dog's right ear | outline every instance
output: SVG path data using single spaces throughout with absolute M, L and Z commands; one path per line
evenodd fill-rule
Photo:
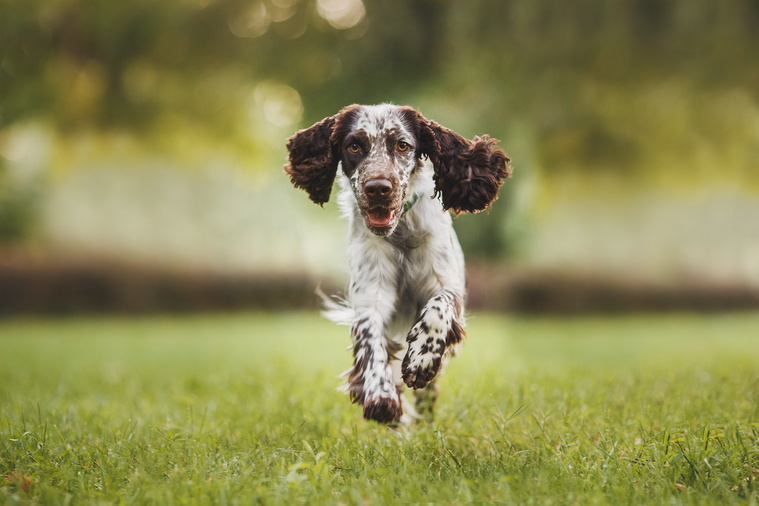
M 336 121 L 336 115 L 325 119 L 304 130 L 299 131 L 288 139 L 287 146 L 289 153 L 289 163 L 285 165 L 284 170 L 288 174 L 293 185 L 306 191 L 313 202 L 322 205 L 328 201 L 336 174 L 339 158 L 338 153 L 331 140 Z

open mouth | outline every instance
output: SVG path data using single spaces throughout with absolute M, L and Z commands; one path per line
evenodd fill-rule
M 378 229 L 388 229 L 394 224 L 397 212 L 393 209 L 376 208 L 366 211 L 366 222 L 371 228 Z

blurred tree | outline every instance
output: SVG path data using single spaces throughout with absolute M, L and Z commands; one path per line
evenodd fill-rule
M 39 196 L 33 187 L 15 184 L 7 174 L 7 170 L 0 162 L 0 245 L 24 238 L 33 227 L 36 219 L 36 206 Z
M 751 54 L 759 36 L 759 9 L 755 0 L 722 2 L 696 1 L 621 0 L 612 4 L 598 0 L 579 0 L 558 5 L 548 1 L 498 1 L 392 0 L 362 4 L 360 0 L 190 0 L 175 2 L 136 1 L 118 4 L 102 0 L 4 0 L 0 5 L 0 128 L 30 116 L 45 116 L 63 129 L 82 127 L 113 127 L 141 129 L 164 114 L 178 115 L 224 136 L 240 121 L 240 96 L 261 80 L 276 80 L 294 87 L 306 102 L 306 120 L 316 119 L 351 101 L 377 101 L 428 94 L 465 96 L 485 91 L 502 100 L 478 111 L 497 117 L 504 114 L 534 117 L 537 129 L 548 134 L 592 112 L 593 86 L 629 87 L 678 75 L 701 87 L 743 86 L 757 99 L 759 74 Z M 328 9 L 361 9 L 353 24 L 330 22 Z M 588 143 L 599 145 L 597 133 L 587 132 Z
M 5 125 L 29 114 L 52 114 L 64 122 L 91 121 L 106 124 L 142 120 L 156 113 L 155 106 L 175 107 L 170 93 L 162 93 L 156 84 L 176 76 L 184 88 L 195 88 L 198 83 L 181 79 L 217 73 L 231 65 L 252 81 L 273 78 L 288 82 L 316 102 L 328 97 L 343 104 L 348 96 L 378 98 L 404 89 L 444 85 L 458 68 L 479 70 L 475 76 L 494 84 L 511 75 L 529 83 L 547 82 L 578 73 L 615 81 L 646 78 L 651 71 L 693 75 L 704 83 L 755 83 L 756 70 L 748 67 L 759 18 L 755 0 L 720 2 L 624 0 L 610 4 L 596 0 L 580 0 L 559 5 L 546 1 L 477 1 L 465 3 L 439 0 L 390 1 L 369 3 L 365 17 L 349 29 L 337 30 L 319 15 L 318 4 L 345 4 L 351 2 L 291 0 L 204 0 L 158 3 L 146 0 L 115 4 L 101 0 L 3 0 L 1 8 L 0 34 L 2 65 L 2 120 Z M 178 97 L 194 116 L 212 117 L 214 110 L 188 92 Z M 152 84 L 159 93 L 144 93 Z M 95 100 L 101 107 L 86 108 Z
M 757 186 L 759 143 L 754 127 L 759 108 L 759 66 L 753 53 L 759 42 L 759 0 L 706 0 L 576 0 L 559 3 L 548 0 L 383 0 L 202 0 L 113 2 L 102 0 L 0 0 L 0 142 L 4 128 L 32 118 L 48 121 L 63 137 L 83 131 L 121 131 L 178 151 L 200 141 L 255 158 L 264 153 L 279 161 L 284 150 L 284 133 L 319 119 L 352 102 L 405 102 L 466 135 L 488 132 L 501 139 L 526 138 L 515 150 L 504 143 L 516 161 L 517 175 L 533 171 L 551 175 L 549 186 L 567 171 L 596 175 L 603 172 L 638 181 L 658 179 L 664 171 L 678 184 L 714 178 L 712 160 L 725 160 L 720 173 Z M 510 241 L 497 221 L 475 220 L 493 240 L 482 252 L 497 256 Z M 264 109 L 265 120 L 255 120 L 257 108 Z M 506 219 L 495 207 L 491 220 Z M 271 125 L 279 142 L 271 143 Z M 180 136 L 185 142 L 164 141 Z

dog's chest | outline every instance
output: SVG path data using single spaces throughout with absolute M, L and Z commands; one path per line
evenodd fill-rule
M 430 296 L 428 287 L 434 274 L 434 266 L 430 263 L 431 257 L 430 247 L 432 238 L 430 231 L 414 226 L 413 222 L 403 220 L 399 225 L 395 232 L 384 239 L 393 246 L 396 252 L 397 264 L 397 279 L 398 293 L 402 303 L 413 307 L 426 300 Z
M 424 253 L 424 250 L 429 242 L 430 232 L 419 227 L 412 221 L 405 218 L 401 220 L 393 234 L 384 239 L 397 249 L 404 258 L 409 259 L 413 256 L 417 256 Z

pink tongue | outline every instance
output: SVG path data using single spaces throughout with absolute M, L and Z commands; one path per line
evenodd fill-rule
M 390 210 L 388 211 L 371 211 L 367 212 L 368 221 L 371 226 L 378 227 L 385 227 L 389 225 L 393 220 L 395 216 L 395 210 Z

